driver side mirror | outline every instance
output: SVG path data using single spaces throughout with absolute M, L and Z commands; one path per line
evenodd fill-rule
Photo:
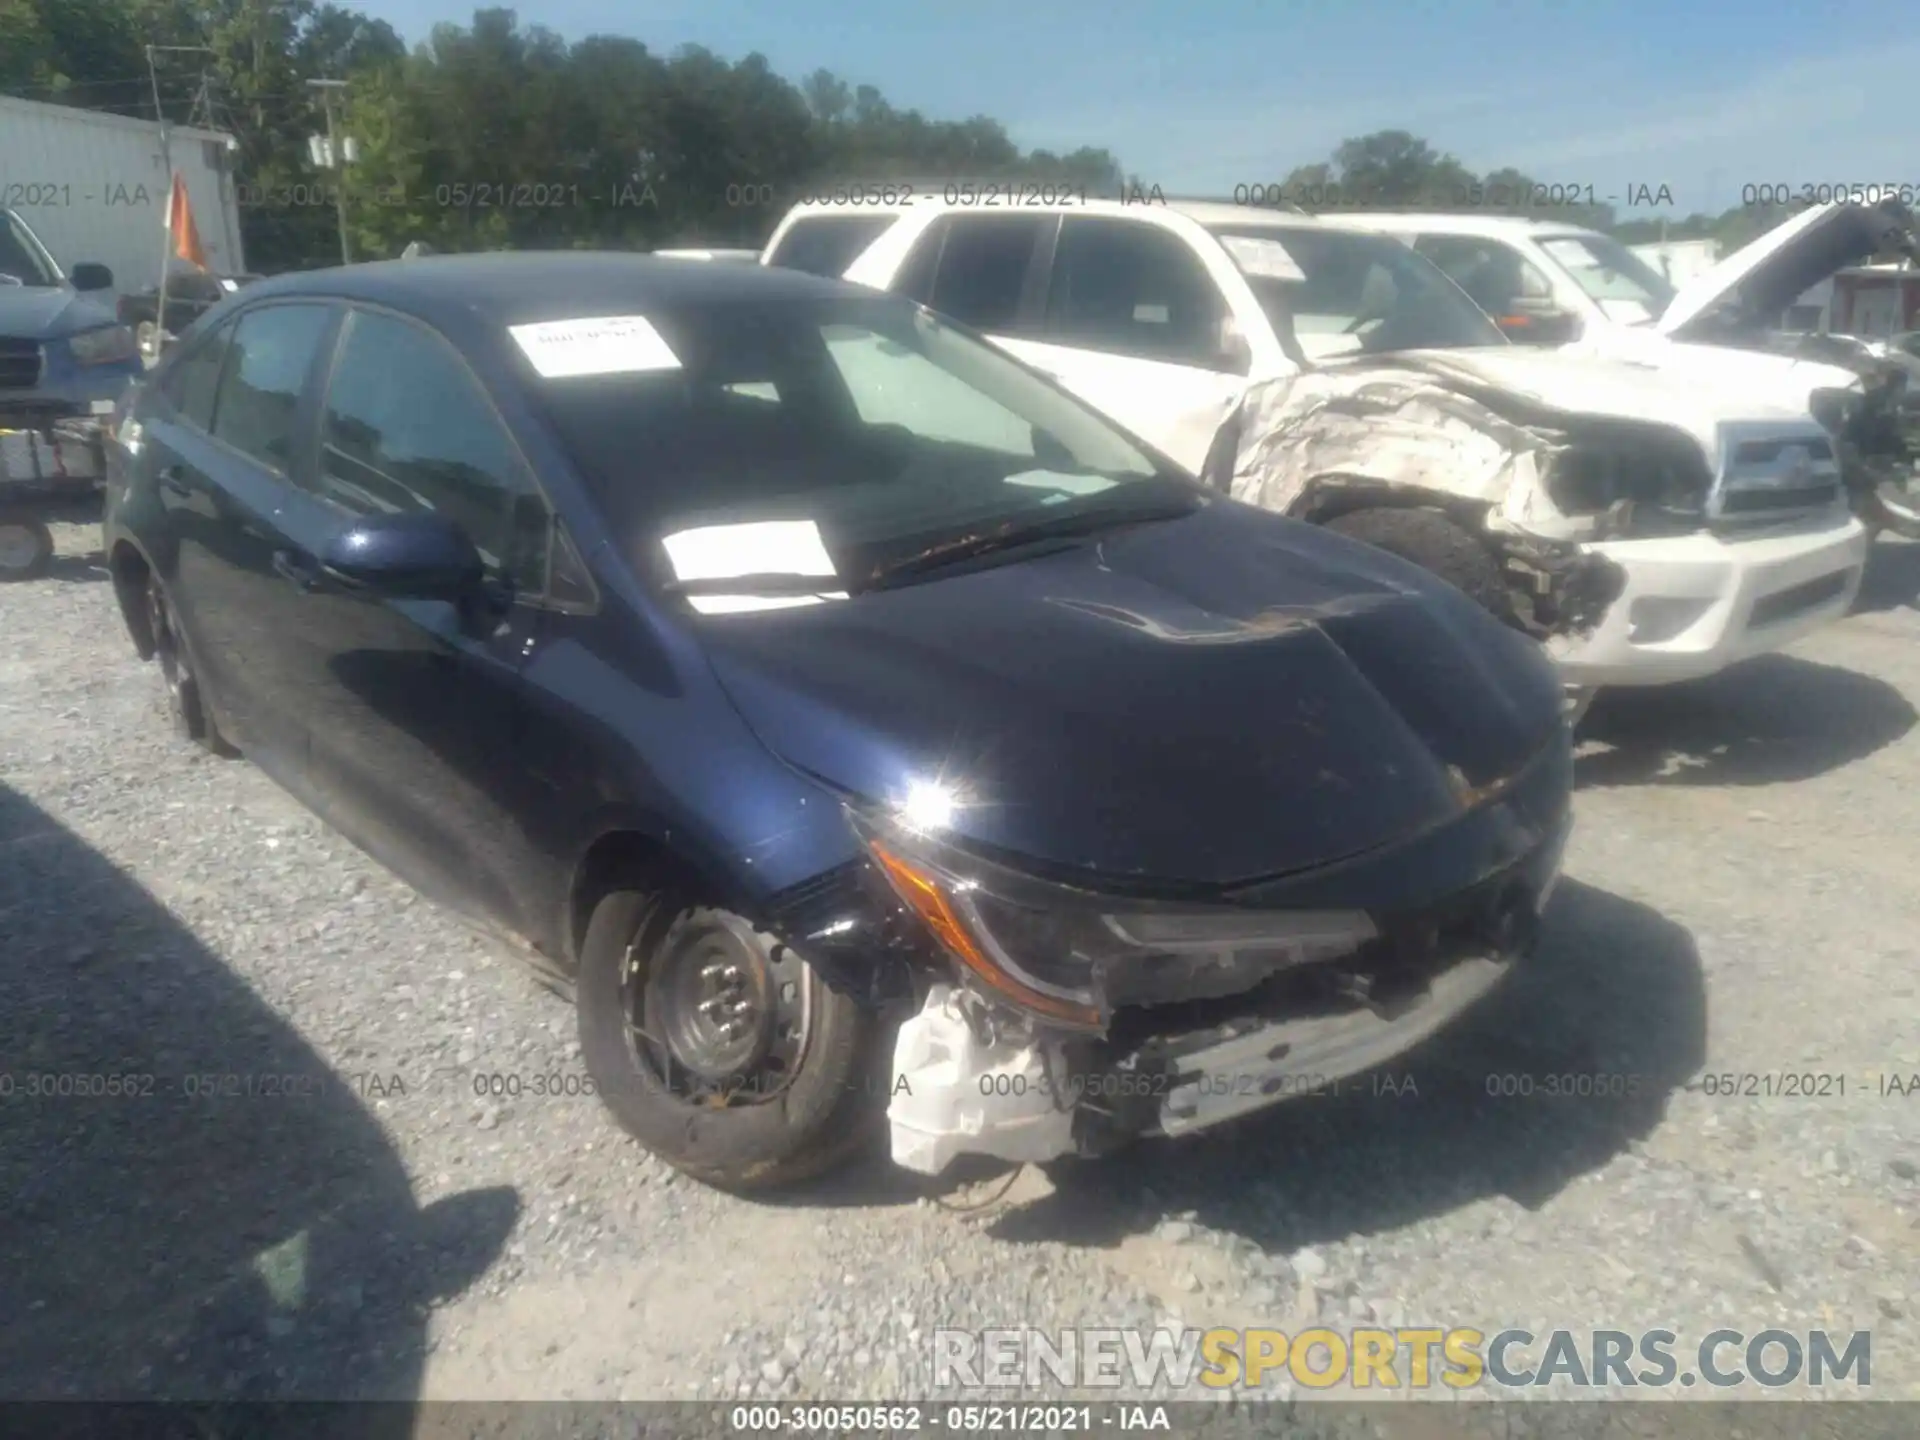
M 324 572 L 386 598 L 459 601 L 479 590 L 484 574 L 484 560 L 463 529 L 443 516 L 429 512 L 364 517 L 354 522 L 329 541 L 319 558 Z
M 89 292 L 112 289 L 114 285 L 113 273 L 107 265 L 91 262 L 82 262 L 74 265 L 69 275 L 70 282 L 76 291 Z
M 1221 321 L 1218 332 L 1216 349 L 1218 361 L 1222 369 L 1237 375 L 1246 375 L 1251 371 L 1253 358 L 1251 345 L 1233 317 L 1229 316 Z
M 1548 300 L 1517 298 L 1492 314 L 1496 324 L 1512 343 L 1547 347 L 1563 345 L 1577 338 L 1581 329 L 1579 317 L 1572 312 L 1560 309 Z

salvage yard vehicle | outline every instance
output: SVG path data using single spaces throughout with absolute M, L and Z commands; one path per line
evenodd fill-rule
M 1867 535 L 1845 506 L 1832 444 L 1799 400 L 1767 400 L 1737 388 L 1681 383 L 1621 361 L 1514 347 L 1457 286 L 1409 248 L 1374 232 L 1290 212 L 1214 203 L 1129 204 L 1095 202 L 994 211 L 926 202 L 904 210 L 849 268 L 846 279 L 905 295 L 973 326 L 1238 499 L 1360 537 L 1429 568 L 1549 648 L 1577 711 L 1599 686 L 1657 684 L 1710 674 L 1743 657 L 1777 648 L 1845 614 L 1861 583 Z
M 1920 538 L 1919 452 L 1911 434 L 1910 373 L 1898 359 L 1808 336 L 1784 336 L 1776 326 L 1797 298 L 1846 267 L 1889 252 L 1920 260 L 1920 234 L 1911 211 L 1895 199 L 1875 203 L 1831 202 L 1811 207 L 1776 226 L 1679 289 L 1623 244 L 1605 234 L 1553 221 L 1494 215 L 1345 213 L 1341 220 L 1393 234 L 1439 265 L 1519 342 L 1571 348 L 1657 367 L 1668 374 L 1799 405 L 1821 422 L 1838 450 L 1843 479 L 1856 512 L 1868 526 Z
M 91 295 L 112 289 L 112 274 L 100 265 L 77 264 L 69 277 L 17 213 L 0 207 L 0 581 L 34 578 L 51 564 L 54 547 L 47 521 L 92 518 L 102 473 L 97 417 L 111 411 L 116 398 L 141 371 L 131 332 Z
M 121 296 L 116 307 L 120 322 L 132 328 L 140 354 L 148 360 L 155 358 L 205 312 L 243 286 L 261 278 L 257 275 L 219 276 L 182 262 L 175 273 L 169 275 L 166 302 L 166 328 L 163 334 L 159 322 L 159 288 Z
M 115 434 L 106 528 L 115 593 L 138 653 L 158 660 L 179 729 L 209 747 L 241 750 L 335 827 L 426 893 L 510 938 L 575 1007 L 589 1085 L 628 1131 L 675 1166 L 724 1187 L 774 1186 L 832 1166 L 887 1120 L 896 1161 L 931 1174 L 965 1151 L 1036 1161 L 1210 1125 L 1358 1073 L 1421 1041 L 1491 989 L 1532 947 L 1570 824 L 1571 746 L 1554 674 L 1536 646 L 1427 573 L 1374 548 L 1226 500 L 1017 360 L 908 301 L 780 269 L 560 252 L 439 257 L 277 277 L 233 297 L 167 355 Z

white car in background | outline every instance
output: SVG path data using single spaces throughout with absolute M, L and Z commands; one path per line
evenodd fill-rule
M 1846 613 L 1860 585 L 1867 534 L 1847 510 L 1832 445 L 1801 403 L 1748 395 L 1737 385 L 1679 384 L 1643 366 L 1513 346 L 1453 283 L 1410 249 L 1372 231 L 1297 214 L 1223 204 L 1098 202 L 1001 208 L 922 202 L 896 207 L 891 216 L 803 211 L 786 217 L 767 255 L 857 250 L 845 279 L 909 295 L 985 334 L 1236 498 L 1343 531 L 1427 566 L 1546 644 L 1577 700 L 1599 686 L 1656 684 L 1704 675 L 1797 638 Z M 1031 436 L 1008 435 L 1010 449 L 1031 454 Z
M 1804 405 L 1837 442 L 1862 514 L 1878 525 L 1920 536 L 1920 498 L 1913 493 L 1914 455 L 1902 436 L 1912 410 L 1911 375 L 1898 359 L 1821 343 L 1826 337 L 1783 334 L 1778 318 L 1804 293 L 1844 268 L 1890 250 L 1920 258 L 1920 239 L 1909 211 L 1895 200 L 1874 204 L 1835 202 L 1811 207 L 1776 227 L 1678 288 L 1629 248 L 1603 233 L 1554 221 L 1500 215 L 1342 212 L 1341 223 L 1364 225 L 1395 236 L 1438 265 L 1519 343 L 1557 347 L 1632 361 L 1707 384 L 1740 386 L 1746 393 Z

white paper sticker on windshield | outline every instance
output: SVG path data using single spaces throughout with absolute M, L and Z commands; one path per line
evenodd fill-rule
M 1114 487 L 1117 482 L 1108 478 L 1094 475 L 1072 474 L 1043 469 L 1038 469 L 1007 476 L 1004 484 L 1061 492 L 1059 498 L 1075 495 L 1095 494 Z
M 758 574 L 836 577 L 837 572 L 815 521 L 805 520 L 753 522 L 699 527 L 671 534 L 662 541 L 678 579 L 685 581 L 727 579 Z
M 818 604 L 833 600 L 847 600 L 849 593 L 841 591 L 802 596 L 711 595 L 687 597 L 694 611 L 703 614 L 733 614 L 793 608 Z
M 679 359 L 645 316 L 630 315 L 584 318 L 513 326 L 508 331 L 544 379 L 646 372 L 681 368 Z
M 1251 277 L 1303 282 L 1307 277 L 1281 242 L 1271 237 L 1223 236 L 1220 241 L 1245 274 Z

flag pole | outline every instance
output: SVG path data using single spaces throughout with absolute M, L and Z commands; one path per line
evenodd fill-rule
M 168 279 L 173 248 L 175 187 L 170 145 L 170 130 L 164 115 L 158 88 L 154 46 L 150 44 L 145 47 L 156 117 L 158 122 L 161 156 L 167 182 L 167 197 L 164 209 L 164 248 L 157 295 L 154 348 L 154 359 L 158 359 L 164 348 Z

